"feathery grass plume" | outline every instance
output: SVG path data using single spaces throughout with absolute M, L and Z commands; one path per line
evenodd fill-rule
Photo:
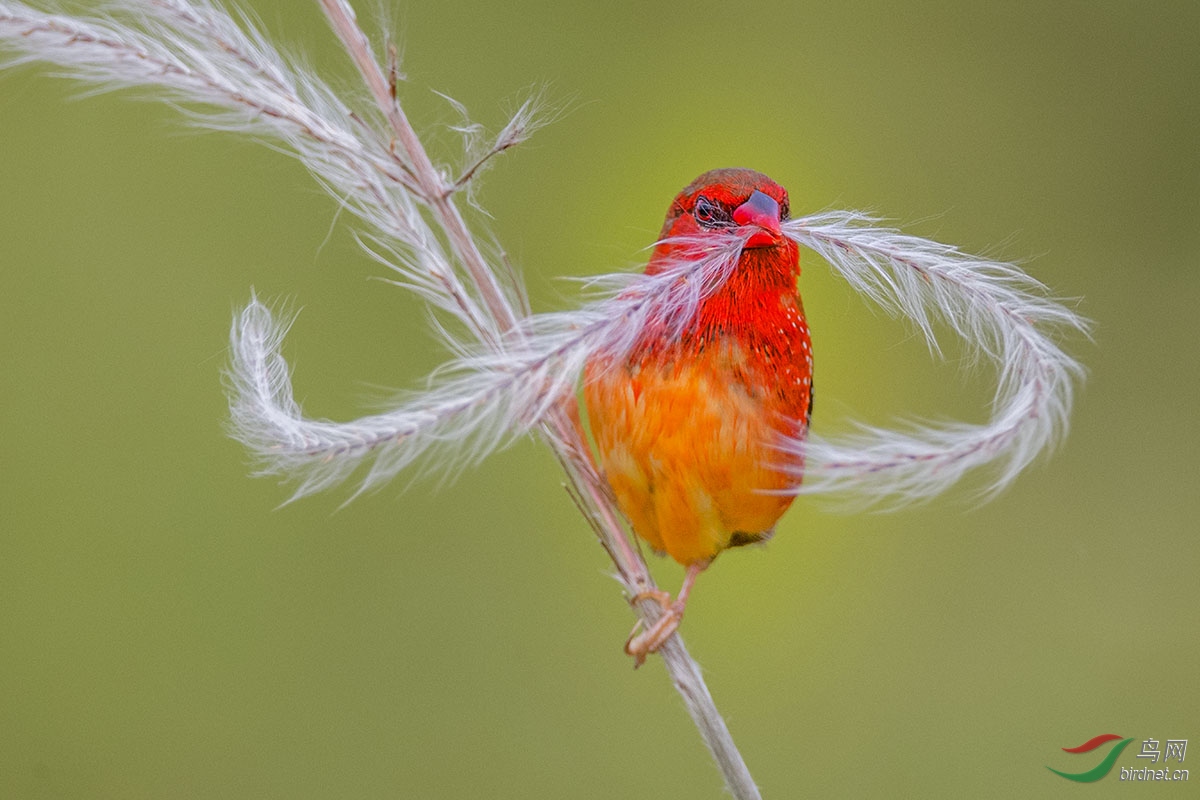
M 552 108 L 544 90 L 537 90 L 522 101 L 499 132 L 488 140 L 483 125 L 472 121 L 465 106 L 460 102 L 441 92 L 434 93 L 446 100 L 461 118 L 461 122 L 449 127 L 462 136 L 463 164 L 452 184 L 456 191 L 466 187 L 471 204 L 485 214 L 486 210 L 477 205 L 471 192 L 477 184 L 474 179 L 493 163 L 495 157 L 525 142 L 538 130 L 553 123 L 560 113 Z
M 432 454 L 436 467 L 447 469 L 476 461 L 540 424 L 566 398 L 573 396 L 587 360 L 600 351 L 618 357 L 631 349 L 644 330 L 653 325 L 667 337 L 678 336 L 704 299 L 719 288 L 737 265 L 743 239 L 728 235 L 672 242 L 687 251 L 654 276 L 621 274 L 592 279 L 588 284 L 601 290 L 597 299 L 574 311 L 528 316 L 494 348 L 448 338 L 458 356 L 431 374 L 426 392 L 404 395 L 395 409 L 343 423 L 305 418 L 293 397 L 289 370 L 279 350 L 291 320 L 279 321 L 254 297 L 230 330 L 233 356 L 228 374 L 233 435 L 255 454 L 262 474 L 280 475 L 298 484 L 293 499 L 339 484 L 365 462 L 371 463 L 358 491 L 380 486 L 423 455 Z
M 941 353 L 933 327 L 943 322 L 967 344 L 970 356 L 992 360 L 999 373 L 989 421 L 982 425 L 948 422 L 934 425 L 910 423 L 907 430 L 891 430 L 859 424 L 858 431 L 834 442 L 810 433 L 807 441 L 782 442 L 781 448 L 804 457 L 803 483 L 796 491 L 803 494 L 839 493 L 845 500 L 892 506 L 928 499 L 945 490 L 974 468 L 991 467 L 992 474 L 979 493 L 990 498 L 1004 488 L 1041 452 L 1057 443 L 1066 434 L 1074 384 L 1083 374 L 1082 366 L 1056 345 L 1051 336 L 1070 330 L 1088 333 L 1088 322 L 1049 296 L 1046 287 L 1011 264 L 971 256 L 949 246 L 878 226 L 879 220 L 859 212 L 829 211 L 786 222 L 784 234 L 821 255 L 853 288 L 891 313 L 915 322 L 933 353 Z
M 478 289 L 464 278 L 423 215 L 412 166 L 369 126 L 379 124 L 380 112 L 352 106 L 294 59 L 285 58 L 243 14 L 240 25 L 226 10 L 206 0 L 147 0 L 108 5 L 104 16 L 79 17 L 43 12 L 23 3 L 0 2 L 0 41 L 4 42 L 0 66 L 8 67 L 37 61 L 54 63 L 61 68 L 57 74 L 91 83 L 99 89 L 148 88 L 180 106 L 195 126 L 253 136 L 297 157 L 328 192 L 367 226 L 368 238 L 387 243 L 386 251 L 395 257 L 388 262 L 405 283 L 432 306 L 452 316 L 475 335 L 499 339 L 497 322 L 482 309 Z

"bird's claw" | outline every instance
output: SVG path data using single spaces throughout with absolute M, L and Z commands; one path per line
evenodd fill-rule
M 648 594 L 650 599 L 655 599 L 662 605 L 665 613 L 649 629 L 641 630 L 643 623 L 639 618 L 624 646 L 625 653 L 633 657 L 635 670 L 644 663 L 649 654 L 656 652 L 676 631 L 682 619 L 684 608 L 683 603 L 669 603 L 669 594 L 657 591 Z

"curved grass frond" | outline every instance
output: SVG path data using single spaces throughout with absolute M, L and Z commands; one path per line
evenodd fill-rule
M 427 391 L 402 397 L 396 408 L 346 423 L 306 418 L 293 397 L 290 372 L 280 351 L 290 320 L 278 320 L 254 297 L 231 327 L 232 362 L 228 374 L 233 435 L 254 453 L 262 473 L 282 476 L 298 485 L 294 497 L 310 494 L 343 482 L 365 463 L 370 464 L 358 491 L 382 484 L 426 454 L 440 470 L 475 462 L 534 428 L 563 398 L 573 396 L 587 361 L 599 353 L 618 355 L 632 347 L 638 335 L 653 321 L 667 321 L 667 331 L 680 329 L 707 295 L 717 290 L 736 265 L 742 239 L 731 236 L 705 242 L 705 257 L 680 261 L 654 276 L 634 275 L 607 276 L 592 283 L 609 287 L 601 297 L 575 311 L 530 316 L 496 348 L 485 348 L 476 343 L 455 342 L 457 357 L 432 374 Z
M 1067 431 L 1074 387 L 1084 369 L 1055 343 L 1053 335 L 1071 330 L 1087 333 L 1088 322 L 1050 296 L 1046 288 L 1014 265 L 967 255 L 956 248 L 879 226 L 879 220 L 859 212 L 829 211 L 784 223 L 784 234 L 821 255 L 853 288 L 893 314 L 914 322 L 934 352 L 940 352 L 934 328 L 942 322 L 966 343 L 971 354 L 995 363 L 999 376 L 988 423 L 980 425 L 951 422 L 936 425 L 911 423 L 904 431 L 861 425 L 857 432 L 835 442 L 810 434 L 808 441 L 787 441 L 780 446 L 805 460 L 800 494 L 837 493 L 872 503 L 896 505 L 927 499 L 949 488 L 970 471 L 987 466 L 993 470 L 981 493 L 990 497 L 1006 486 L 1040 453 L 1053 446 Z

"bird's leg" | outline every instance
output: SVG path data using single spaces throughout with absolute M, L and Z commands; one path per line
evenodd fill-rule
M 631 599 L 633 603 L 643 599 L 654 599 L 661 605 L 665 613 L 649 628 L 640 632 L 641 622 L 636 625 L 625 645 L 625 652 L 635 658 L 635 668 L 644 663 L 648 654 L 655 652 L 674 634 L 682 619 L 688 597 L 697 577 L 707 567 L 708 561 L 688 565 L 683 583 L 674 602 L 670 603 L 668 594 L 659 590 L 651 590 L 640 592 Z

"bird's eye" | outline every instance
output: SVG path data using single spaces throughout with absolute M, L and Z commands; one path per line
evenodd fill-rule
M 781 221 L 787 221 L 790 217 L 790 204 L 786 201 L 781 205 L 780 218 Z
M 729 224 L 731 218 L 722 206 L 706 197 L 701 196 L 696 201 L 693 214 L 697 221 L 704 227 L 716 227 Z

